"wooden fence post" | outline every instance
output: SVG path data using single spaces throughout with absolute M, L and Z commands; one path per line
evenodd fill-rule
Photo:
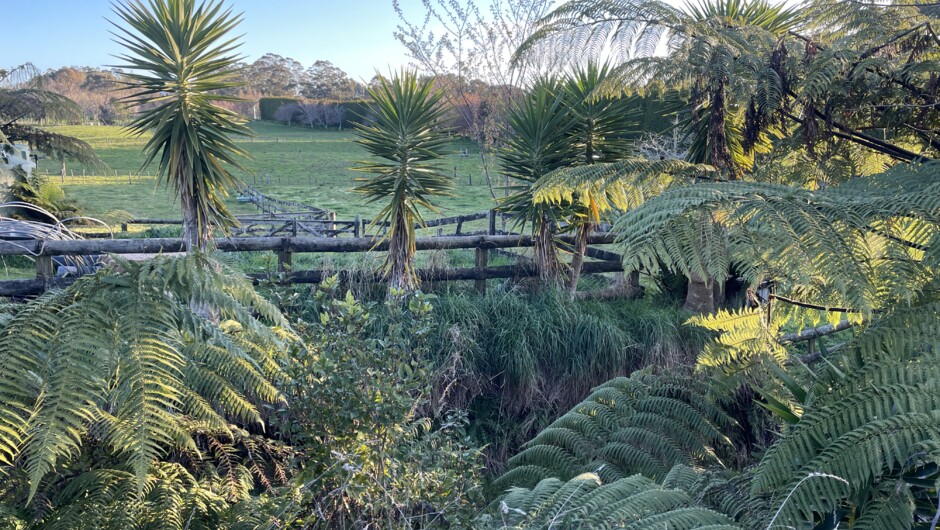
M 488 235 L 496 235 L 496 211 L 492 209 L 488 213 Z
M 475 250 L 475 266 L 480 272 L 481 275 L 485 273 L 485 270 L 488 264 L 488 250 L 478 246 Z M 474 286 L 477 291 L 483 295 L 486 291 L 486 279 L 479 279 L 474 281 Z
M 287 248 L 288 239 L 284 238 L 281 245 L 282 249 L 276 252 L 278 263 L 278 272 L 282 273 L 290 271 L 292 267 L 292 253 Z
M 121 223 L 121 232 L 126 233 L 128 230 L 128 223 L 124 222 L 125 223 Z
M 357 237 L 356 238 L 360 237 L 360 216 L 361 215 L 357 214 L 354 221 L 353 228 L 353 237 Z
M 55 275 L 54 266 L 52 259 L 52 256 L 46 255 L 40 255 L 35 258 L 36 278 L 43 281 L 44 286 L 44 290 L 48 290 L 50 284 Z

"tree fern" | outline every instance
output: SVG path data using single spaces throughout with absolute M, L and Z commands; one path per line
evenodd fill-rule
M 936 468 L 938 454 L 933 448 L 939 435 L 937 420 L 940 407 L 937 390 L 940 383 L 940 359 L 933 352 L 906 359 L 884 353 L 861 364 L 848 360 L 840 367 L 817 370 L 818 383 L 811 389 L 803 415 L 766 454 L 756 469 L 751 491 L 755 496 L 770 499 L 780 506 L 778 523 L 793 525 L 800 521 L 822 520 L 827 517 L 856 519 L 861 528 L 874 528 L 889 521 L 912 521 L 912 505 L 925 486 L 920 470 Z
M 657 377 L 637 371 L 631 378 L 617 378 L 597 388 L 587 399 L 554 422 L 530 441 L 520 453 L 509 460 L 510 469 L 495 481 L 494 487 L 530 486 L 543 479 L 554 476 L 564 481 L 584 472 L 593 472 L 608 482 L 639 473 L 654 480 L 663 479 L 676 464 L 706 463 L 720 465 L 720 450 L 729 448 L 732 443 L 726 434 L 735 424 L 725 413 L 704 398 L 705 387 L 681 383 L 676 379 Z
M 682 529 L 734 530 L 740 528 L 728 516 L 695 505 L 689 494 L 681 489 L 665 488 L 642 476 L 636 475 L 605 483 L 595 474 L 585 473 L 565 481 L 555 478 L 544 479 L 530 489 L 514 487 L 494 504 L 496 513 L 482 518 L 485 527 L 506 529 L 565 528 L 573 529 L 613 528 L 634 530 L 667 528 Z
M 827 323 L 870 324 L 870 333 L 860 335 L 850 346 L 872 352 L 888 347 L 899 352 L 929 340 L 938 323 L 934 299 L 934 264 L 940 205 L 936 200 L 937 163 L 898 166 L 885 173 L 817 191 L 778 185 L 739 182 L 689 186 L 670 190 L 623 215 L 616 225 L 621 234 L 625 266 L 652 268 L 661 263 L 680 272 L 724 278 L 734 269 L 755 292 L 762 285 L 772 285 L 772 292 L 750 300 L 759 306 L 697 318 L 695 323 L 722 333 L 717 342 L 708 345 L 702 358 L 705 365 L 746 367 L 753 358 L 767 354 L 782 363 L 787 355 L 779 340 L 785 328 L 813 327 Z M 704 238 L 693 223 L 705 216 L 713 232 Z
M 0 379 L 0 393 L 5 399 L 0 411 L 0 451 L 8 465 L 21 460 L 30 479 L 30 497 L 37 493 L 46 475 L 78 452 L 92 432 L 136 474 L 137 484 L 142 486 L 153 463 L 176 446 L 195 451 L 194 441 L 179 421 L 184 414 L 226 431 L 230 419 L 261 426 L 260 404 L 281 399 L 271 382 L 278 372 L 273 351 L 283 341 L 277 329 L 290 330 L 280 313 L 254 292 L 249 282 L 200 253 L 193 256 L 136 263 L 120 260 L 114 269 L 81 279 L 70 288 L 48 294 L 19 311 L 2 330 L 0 344 L 5 370 Z M 218 322 L 237 321 L 228 333 L 219 330 Z

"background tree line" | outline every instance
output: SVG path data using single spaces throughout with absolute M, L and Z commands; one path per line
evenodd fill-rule
M 271 53 L 267 53 L 251 63 L 241 62 L 231 65 L 238 87 L 222 90 L 227 96 L 235 96 L 245 101 L 226 101 L 222 105 L 251 119 L 258 119 L 257 101 L 263 97 L 287 97 L 317 100 L 349 101 L 363 98 L 366 94 L 366 85 L 353 79 L 344 71 L 327 60 L 318 60 L 306 68 L 297 60 Z M 115 91 L 126 78 L 123 70 L 84 66 L 66 66 L 43 72 L 38 80 L 45 90 L 65 96 L 75 102 L 81 108 L 81 115 L 74 118 L 85 123 L 106 124 L 121 124 L 128 121 L 134 110 L 117 103 L 119 97 Z

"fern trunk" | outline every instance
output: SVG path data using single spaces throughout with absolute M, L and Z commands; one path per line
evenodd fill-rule
M 696 313 L 702 313 L 706 314 L 714 312 L 715 308 L 715 297 L 714 280 L 709 278 L 704 278 L 694 273 L 689 276 L 688 289 L 684 309 Z
M 623 275 L 618 277 L 616 286 L 623 293 L 622 296 L 629 299 L 642 297 L 644 290 L 640 283 L 640 274 L 638 270 L 635 270 L 628 273 L 624 271 Z

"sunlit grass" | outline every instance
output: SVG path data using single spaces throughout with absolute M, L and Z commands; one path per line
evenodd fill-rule
M 242 180 L 273 197 L 299 202 L 336 211 L 340 219 L 352 219 L 356 214 L 368 219 L 379 210 L 380 205 L 364 203 L 360 196 L 351 191 L 355 179 L 364 175 L 350 169 L 367 157 L 365 151 L 354 142 L 353 131 L 320 131 L 255 121 L 251 125 L 256 137 L 238 141 L 253 157 L 243 162 L 246 169 L 234 171 Z M 179 209 L 170 192 L 154 178 L 155 165 L 141 170 L 141 152 L 146 138 L 127 134 L 120 126 L 57 126 L 51 130 L 85 139 L 92 145 L 111 170 L 111 175 L 93 175 L 80 166 L 68 166 L 69 175 L 63 183 L 67 193 L 78 200 L 91 215 L 101 217 L 114 210 L 127 211 L 135 217 L 156 218 L 179 218 Z M 456 139 L 451 154 L 440 164 L 450 172 L 455 172 L 459 181 L 454 197 L 440 198 L 441 215 L 450 216 L 481 211 L 493 207 L 494 203 L 484 179 L 481 161 L 473 144 L 465 139 Z M 257 211 L 252 205 L 238 202 L 233 194 L 225 203 L 237 214 L 251 214 Z M 58 165 L 44 160 L 39 168 L 58 180 Z M 439 217 L 431 212 L 428 217 Z

